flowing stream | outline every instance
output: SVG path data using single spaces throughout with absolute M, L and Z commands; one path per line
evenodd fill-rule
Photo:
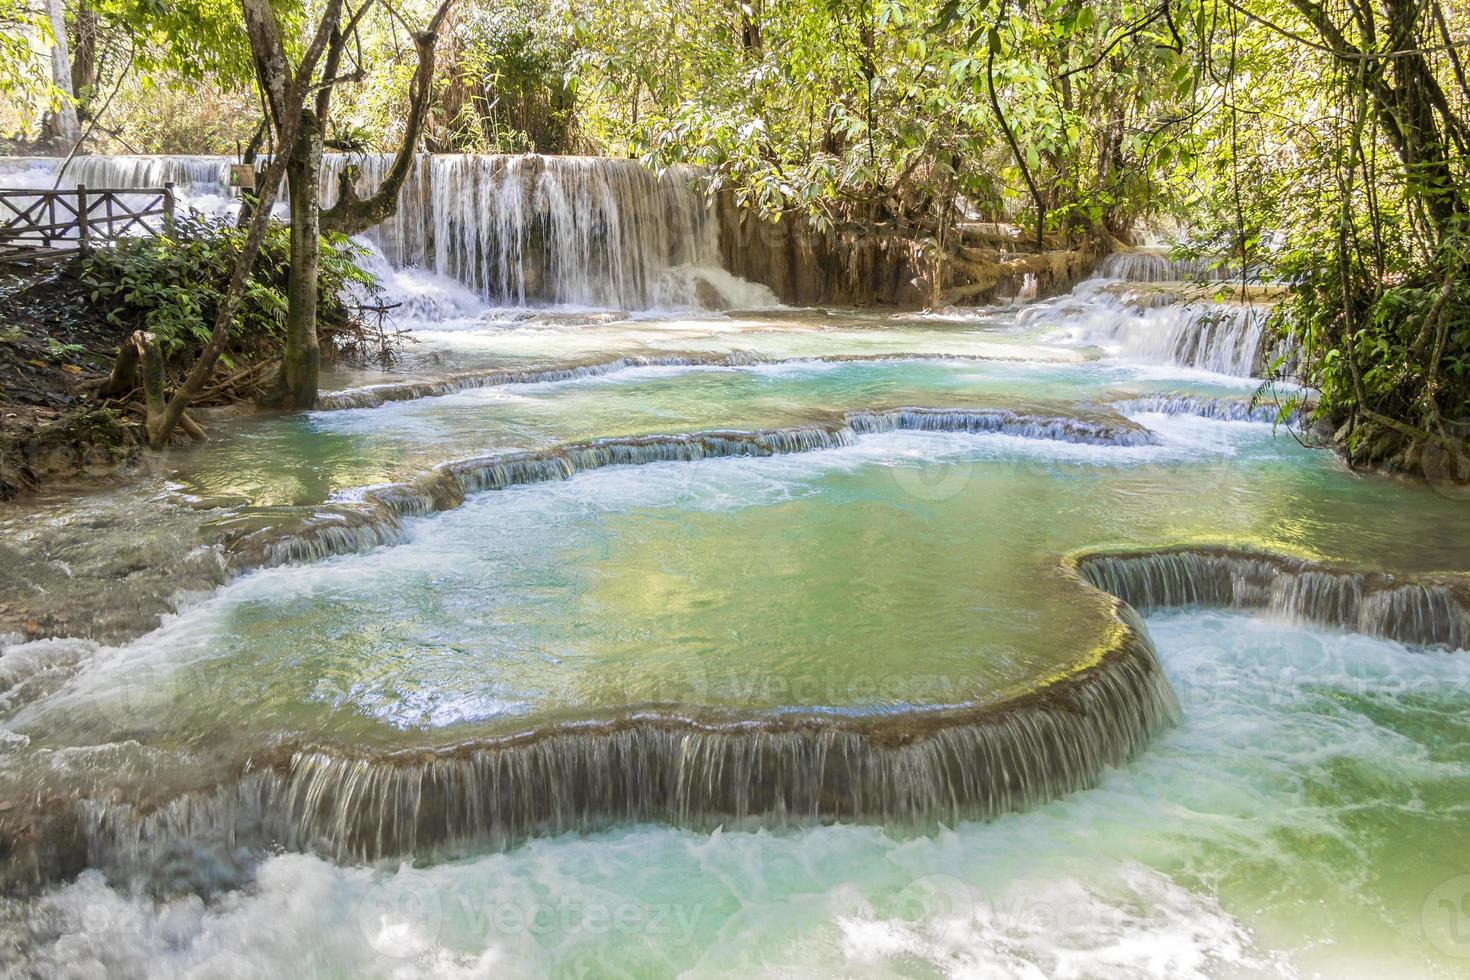
M 1331 453 L 1301 446 L 1257 376 L 1273 342 L 1260 306 L 1171 300 L 1119 283 L 1180 274 L 1160 258 L 1117 260 L 1069 294 L 1022 306 L 918 313 L 779 308 L 764 288 L 720 269 L 717 218 L 678 172 L 656 178 L 623 161 L 438 156 L 421 160 L 398 219 L 376 233 L 372 255 L 416 340 L 391 369 L 329 368 L 320 411 L 219 421 L 207 445 L 151 456 L 136 479 L 87 493 L 33 499 L 1 513 L 0 787 L 0 976 L 872 976 L 1161 977 L 1470 975 L 1470 509 L 1451 491 L 1349 473 Z M 222 162 L 195 157 L 80 160 L 95 186 L 177 180 L 190 199 L 224 205 Z M 2 180 L 48 181 L 45 163 L 12 160 Z

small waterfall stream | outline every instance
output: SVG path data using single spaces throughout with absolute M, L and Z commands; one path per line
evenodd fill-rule
M 1239 377 L 1260 376 L 1272 341 L 1266 310 L 1253 304 L 1193 300 L 1179 303 L 1167 294 L 1134 291 L 1104 279 L 1085 282 L 1070 295 L 1023 310 L 1019 319 L 1023 323 L 1049 327 L 1070 341 L 1096 344 L 1134 362 L 1175 366 Z
M 1119 279 L 1132 282 L 1151 283 L 1190 281 L 1225 281 L 1239 278 L 1239 262 L 1228 257 L 1207 256 L 1176 258 L 1171 256 L 1168 249 L 1156 247 L 1143 247 L 1116 251 L 1103 258 L 1095 273 L 1102 278 Z

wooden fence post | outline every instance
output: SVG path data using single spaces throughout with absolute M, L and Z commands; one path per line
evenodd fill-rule
M 85 185 L 78 183 L 77 188 L 77 214 L 79 230 L 79 250 L 85 256 L 90 253 L 88 206 L 87 190 Z
M 171 239 L 176 238 L 175 215 L 175 197 L 173 181 L 166 181 L 163 186 L 164 228 L 165 236 Z

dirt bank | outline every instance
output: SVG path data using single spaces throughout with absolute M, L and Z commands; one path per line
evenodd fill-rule
M 116 472 L 133 458 L 140 442 L 140 419 L 130 404 L 98 397 L 97 390 L 105 379 L 125 331 L 94 311 L 87 286 L 75 278 L 71 262 L 44 266 L 6 267 L 0 274 L 0 501 L 49 483 L 84 476 L 92 477 Z

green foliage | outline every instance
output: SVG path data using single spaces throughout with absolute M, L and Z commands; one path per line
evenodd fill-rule
M 94 9 L 109 30 L 132 40 L 133 64 L 147 82 L 162 76 L 196 80 L 207 78 L 247 85 L 254 76 L 241 10 L 238 0 L 92 0 Z M 276 5 L 284 25 L 300 24 L 303 7 L 293 0 Z
M 1103 227 L 1120 235 L 1137 216 L 1163 211 L 1178 174 L 1192 172 L 1202 147 L 1181 120 L 1196 106 L 1198 82 L 1192 43 L 1174 39 L 1157 4 L 1126 1 L 1104 5 L 1067 0 L 960 3 L 941 0 L 859 0 L 851 3 L 767 0 L 732 5 L 708 0 L 644 0 L 634 3 L 589 4 L 579 7 L 577 76 L 587 105 L 581 126 L 615 153 L 631 152 L 658 166 L 687 161 L 708 166 L 741 203 L 773 219 L 796 212 L 822 226 L 856 220 L 935 226 L 962 217 L 1044 222 L 1046 231 L 1079 236 Z M 1171 6 L 1185 30 L 1201 7 L 1197 0 L 1180 0 Z
M 226 220 L 191 214 L 179 218 L 176 238 L 138 238 L 95 252 L 83 261 L 82 278 L 91 288 L 91 300 L 107 321 L 127 331 L 143 329 L 157 336 L 168 356 L 195 351 L 207 341 L 245 231 Z M 281 346 L 286 316 L 290 253 L 288 228 L 274 228 L 268 234 L 231 327 L 234 351 L 252 356 L 271 355 Z M 324 330 L 350 323 L 355 317 L 349 294 L 353 289 L 376 291 L 377 281 L 352 261 L 359 251 L 345 237 L 333 236 L 323 238 L 319 270 L 320 294 L 317 319 Z
M 0 93 L 4 93 L 11 111 L 26 112 L 32 104 L 48 93 L 51 87 L 49 74 L 42 66 L 32 39 L 49 46 L 52 37 L 50 24 L 40 5 L 26 0 L 0 0 Z M 28 123 L 26 118 L 6 119 L 10 111 L 0 111 L 0 124 Z
M 1275 266 L 1294 283 L 1288 299 L 1275 313 L 1299 358 L 1297 374 L 1317 395 L 1317 414 L 1335 426 L 1349 423 L 1342 437 L 1350 457 L 1374 463 L 1403 449 L 1407 434 L 1373 419 L 1374 415 L 1400 422 L 1427 435 L 1441 433 L 1445 426 L 1462 433 L 1470 414 L 1470 278 L 1466 278 L 1468 240 L 1462 237 L 1446 243 L 1439 257 L 1451 267 L 1447 272 L 1415 262 L 1406 254 L 1380 275 L 1374 266 L 1334 261 L 1335 242 L 1308 237 L 1281 253 Z
M 465 6 L 454 34 L 459 43 L 452 57 L 443 97 L 454 111 L 453 148 L 498 152 L 567 152 L 571 149 L 577 86 L 567 70 L 573 55 L 571 32 L 529 0 L 487 6 Z
M 85 352 L 84 345 L 77 343 L 62 344 L 53 338 L 47 338 L 46 356 L 55 363 L 72 358 Z

